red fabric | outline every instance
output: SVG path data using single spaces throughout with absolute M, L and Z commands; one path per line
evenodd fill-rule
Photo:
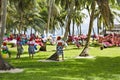
M 40 38 L 36 38 L 35 41 L 35 42 L 41 46 L 43 46 L 42 40 Z
M 31 41 L 33 40 L 33 37 L 32 37 L 28 40 Z
M 41 42 L 38 44 L 41 46 L 43 46 L 43 43 Z
M 5 42 L 3 42 L 3 45 L 6 46 L 8 44 Z
M 30 46 L 34 46 L 34 44 L 29 44 Z
M 57 46 L 58 44 L 58 46 L 62 46 L 62 42 L 58 42 Z
M 20 41 L 22 39 L 19 37 L 18 36 L 17 41 Z

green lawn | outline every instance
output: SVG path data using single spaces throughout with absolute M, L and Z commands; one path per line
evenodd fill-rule
M 97 46 L 96 48 L 90 47 L 89 51 L 90 55 L 96 57 L 92 59 L 76 59 L 75 57 L 79 55 L 82 49 L 78 49 L 73 45 L 67 47 L 64 52 L 65 56 L 65 61 L 61 62 L 38 62 L 38 60 L 42 60 L 47 58 L 52 54 L 55 52 L 55 46 L 52 46 L 48 45 L 47 48 L 47 52 L 42 52 L 36 53 L 34 59 L 30 59 L 28 56 L 27 52 L 27 46 L 23 46 L 26 50 L 24 50 L 24 54 L 21 57 L 21 59 L 15 59 L 16 49 L 17 48 L 10 48 L 10 49 L 12 53 L 12 58 L 10 59 L 6 59 L 8 62 L 17 68 L 25 69 L 24 70 L 24 72 L 20 73 L 0 73 L 0 80 L 120 80 L 120 47 L 109 48 L 102 50 L 100 50 Z

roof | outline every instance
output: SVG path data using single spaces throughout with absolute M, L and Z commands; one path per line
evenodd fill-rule
M 110 33 L 115 33 L 120 34 L 120 24 L 115 24 L 113 28 L 110 30 L 108 30 L 105 32 L 109 34 Z

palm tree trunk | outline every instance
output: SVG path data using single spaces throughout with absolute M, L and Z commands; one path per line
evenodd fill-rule
M 55 36 L 55 26 L 53 24 L 53 33 Z
M 19 35 L 20 34 L 23 26 L 22 27 L 23 23 L 22 24 L 23 17 L 23 13 L 21 11 L 20 18 L 20 27 L 19 25 L 20 29 Z
M 77 27 L 77 35 L 80 35 L 80 32 L 78 24 Z
M 93 36 L 93 41 L 94 41 L 96 33 L 95 34 L 95 30 L 93 26 L 93 34 L 92 38 Z
M 55 34 L 55 24 L 54 26 L 55 22 L 55 17 L 52 17 L 52 25 L 53 29 L 52 30 L 52 34 L 56 35 Z
M 73 30 L 72 28 L 73 32 L 72 30 L 72 35 L 74 35 L 74 26 L 75 22 L 73 18 Z
M 91 5 L 92 9 L 91 15 L 90 18 L 89 29 L 87 39 L 87 41 L 83 50 L 80 54 L 79 56 L 89 56 L 88 52 L 89 44 L 91 36 L 91 34 L 93 26 L 94 17 L 95 7 L 95 1 L 93 1 L 92 6 Z
M 70 29 L 71 19 L 69 17 L 68 19 L 65 31 L 63 40 L 66 40 L 68 35 L 68 32 L 71 32 L 68 30 Z M 69 34 L 70 34 L 71 33 L 69 33 Z
M 24 28 L 24 34 L 26 34 L 27 28 Z
M 99 36 L 99 30 L 100 26 L 99 23 L 100 25 L 99 21 L 100 23 L 99 18 L 97 18 L 97 32 Z
M 2 6 L 0 7 L 2 7 L 1 11 L 2 9 L 1 14 L 1 19 L 0 24 L 1 22 L 0 31 L 0 50 L 1 50 L 1 46 L 3 41 L 4 32 L 6 25 L 6 14 L 7 10 L 6 12 L 7 8 L 6 10 L 7 2 L 6 0 L 1 0 Z M 1 55 L 1 51 L 0 52 Z
M 20 12 L 20 23 L 18 29 L 18 33 L 21 34 L 22 25 L 23 15 L 23 14 L 24 13 Z
M 52 9 L 51 11 L 52 7 L 54 1 L 53 0 L 49 0 L 49 7 L 48 16 L 48 20 L 46 28 L 46 36 L 48 36 L 49 32 L 50 21 L 51 17 L 51 13 Z
M 102 34 L 106 35 L 106 25 L 104 21 L 103 24 L 103 29 L 104 33 Z
M 68 27 L 68 32 L 69 34 L 67 35 L 71 35 L 71 29 L 72 28 Z
M 12 30 L 15 32 L 12 33 L 16 34 L 16 28 Z
M 31 35 L 33 33 L 32 30 L 32 26 L 31 29 L 31 33 L 30 31 Z
M 64 31 L 62 26 L 61 28 L 61 32 L 63 36 L 63 31 Z
M 80 27 L 80 36 L 82 33 L 81 24 Z
M 0 51 L 1 49 L 2 42 L 3 40 L 4 32 L 6 25 L 6 20 L 7 6 L 7 0 L 1 0 L 2 2 L 2 9 L 1 16 L 1 20 L 0 33 Z M 13 66 L 12 66 L 6 62 L 5 62 L 3 58 L 2 59 L 1 50 L 0 53 L 0 70 L 9 70 L 13 68 Z

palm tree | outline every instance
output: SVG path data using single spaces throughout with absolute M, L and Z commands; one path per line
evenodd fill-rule
M 24 21 L 24 22 L 23 26 L 24 24 L 23 28 L 25 29 L 29 27 L 31 27 L 31 29 L 35 29 L 34 30 L 39 32 L 43 34 L 44 28 L 46 22 L 41 18 L 41 16 L 37 10 L 37 12 L 32 10 L 32 12 L 31 10 L 28 14 L 28 12 L 24 14 L 24 19 L 23 17 Z M 32 33 L 32 32 L 31 31 L 31 33 Z
M 83 50 L 80 54 L 79 56 L 88 56 L 89 55 L 88 52 L 89 44 L 91 33 L 93 26 L 93 21 L 95 16 L 94 16 L 96 4 L 97 3 L 100 10 L 100 13 L 102 16 L 106 25 L 106 26 L 111 27 L 113 26 L 113 16 L 110 9 L 109 5 L 109 1 L 107 0 L 93 0 L 91 5 L 91 9 L 92 11 L 90 15 L 90 19 L 89 28 L 87 41 Z
M 61 12 L 62 15 L 60 15 L 58 21 L 63 25 L 61 26 L 66 25 L 65 30 L 64 37 L 63 38 L 64 42 L 66 40 L 68 35 L 71 35 L 70 26 L 72 20 L 76 23 L 77 23 L 78 26 L 82 21 L 82 18 L 79 10 L 82 10 L 80 5 L 77 4 L 79 1 L 79 4 L 82 2 L 78 0 L 57 0 L 56 3 L 58 4 L 62 4 L 60 5 L 62 9 Z M 49 59 L 56 59 L 57 58 L 56 53 L 52 55 Z M 83 14 L 82 15 L 83 17 Z
M 7 10 L 7 15 L 6 28 L 6 33 L 11 33 L 9 32 L 14 31 L 15 34 L 16 32 L 16 27 L 17 29 L 16 25 L 18 24 L 18 19 L 17 21 L 18 16 L 17 12 L 15 8 L 15 5 L 11 4 L 9 0 L 8 0 L 8 4 L 7 7 L 8 5 Z
M 1 46 L 3 41 L 4 32 L 6 25 L 6 20 L 7 6 L 7 0 L 1 0 L 2 5 L 1 8 L 2 6 L 1 12 L 2 10 L 1 15 L 1 19 L 0 23 L 1 21 L 0 32 L 0 49 L 1 51 Z M 13 66 L 12 66 L 8 63 L 2 58 L 1 52 L 0 50 L 0 70 L 8 70 L 14 68 Z
M 69 35 L 71 35 L 70 30 L 70 26 L 72 18 L 74 11 L 75 1 L 73 0 L 69 1 L 71 0 L 67 0 L 66 5 L 67 9 L 66 7 L 67 11 L 66 20 L 66 26 L 63 40 L 67 40 L 66 39 L 68 35 L 69 32 Z M 68 5 L 68 3 L 69 3 L 69 4 Z
M 51 17 L 52 13 L 51 15 L 52 11 L 52 7 L 54 2 L 54 0 L 49 0 L 48 5 L 49 5 L 48 14 L 48 20 L 46 30 L 46 34 L 48 37 L 49 31 L 50 21 Z
M 23 20 L 24 16 L 25 16 L 26 12 L 30 12 L 32 10 L 34 10 L 35 6 L 35 1 L 37 0 L 23 0 L 25 1 L 21 0 L 10 0 L 9 2 L 11 7 L 15 7 L 13 8 L 15 12 L 14 16 L 13 14 L 12 16 L 13 16 L 15 21 L 13 22 L 15 25 L 20 35 L 21 31 L 22 30 L 23 30 L 25 22 L 25 20 Z M 35 11 L 33 11 L 33 12 L 34 12 Z
M 94 15 L 95 9 L 96 4 L 95 1 L 92 1 L 91 8 L 92 6 L 92 11 L 90 17 L 89 29 L 88 34 L 87 41 L 83 50 L 79 56 L 88 56 L 89 55 L 88 52 L 89 43 L 90 39 L 93 26 Z
M 78 2 L 75 2 L 79 0 L 73 1 L 75 0 L 57 0 L 56 2 L 60 4 L 61 4 L 62 9 L 61 13 L 62 11 L 62 15 L 60 15 L 59 19 L 58 19 L 63 26 L 64 24 L 64 20 L 66 22 L 66 26 L 63 40 L 66 40 L 69 33 L 69 36 L 71 34 L 70 29 L 70 25 L 72 20 L 74 20 L 77 24 L 78 25 L 82 22 L 82 18 L 80 13 L 79 10 L 80 9 L 81 10 L 79 5 L 79 8 L 77 4 L 76 3 Z M 49 58 L 47 59 L 53 59 L 53 60 L 57 59 L 57 54 L 55 53 Z M 78 12 L 77 10 L 78 8 Z M 80 14 L 80 18 L 79 16 Z

